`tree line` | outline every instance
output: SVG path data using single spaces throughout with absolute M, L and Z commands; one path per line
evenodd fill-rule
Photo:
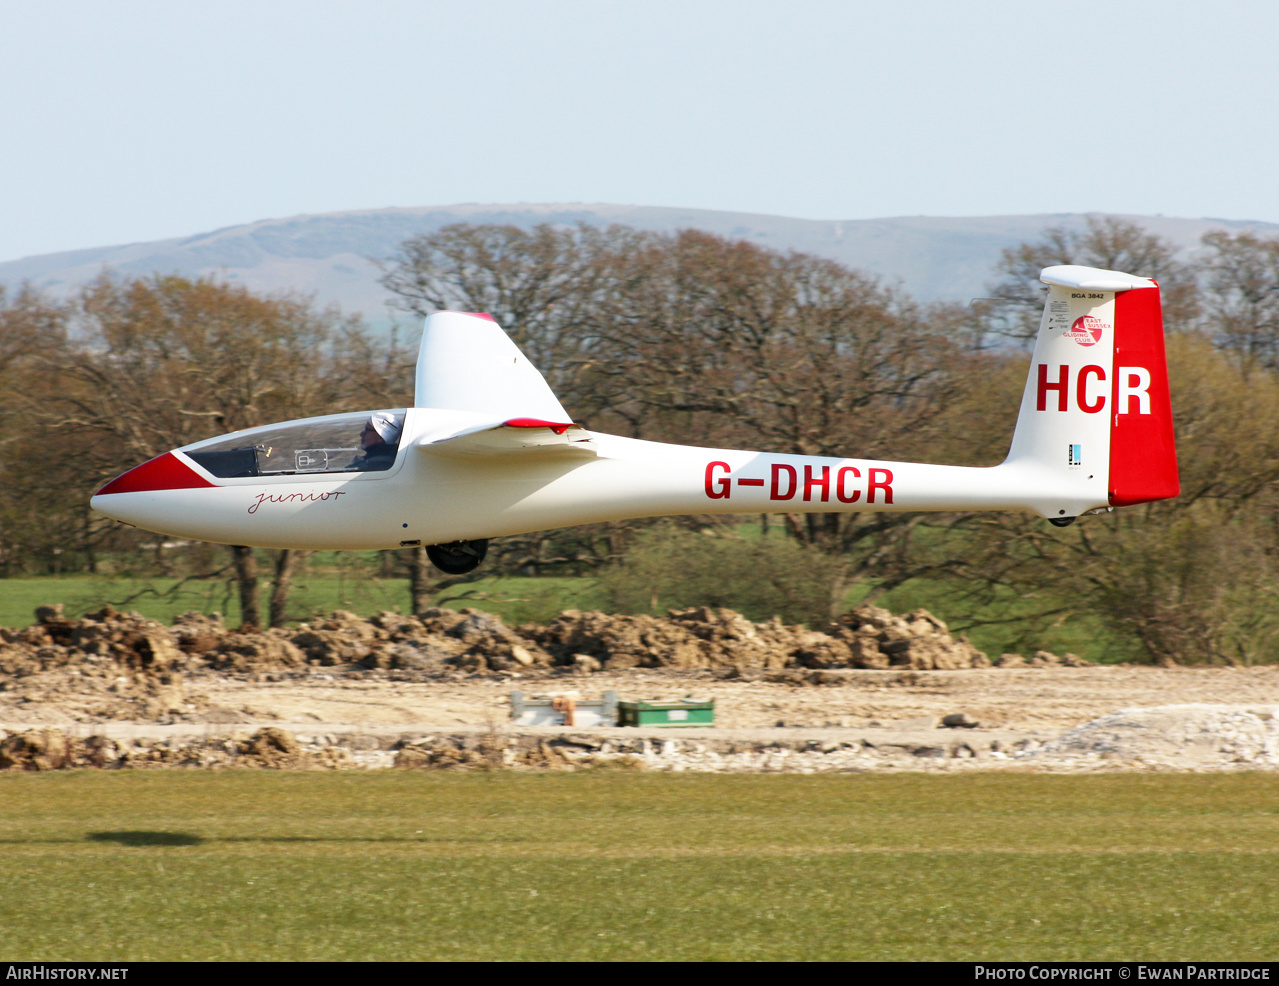
M 283 620 L 297 551 L 272 552 L 272 592 L 265 618 L 259 600 L 258 554 L 244 547 L 192 546 L 177 554 L 164 548 L 165 538 L 107 520 L 87 508 L 87 497 L 113 476 L 169 449 L 228 431 L 347 408 L 380 407 L 408 401 L 410 370 L 404 353 L 393 344 L 376 340 L 359 320 L 295 297 L 259 297 L 242 288 L 214 281 L 161 275 L 123 280 L 104 275 L 60 303 L 24 287 L 0 301 L 0 576 L 98 570 L 110 558 L 112 572 L 235 579 L 245 622 L 277 624 Z
M 1189 258 L 1135 224 L 1096 217 L 1081 232 L 1047 229 L 1039 240 L 1004 251 L 986 297 L 969 304 L 926 304 L 838 262 L 691 231 L 663 235 L 628 228 L 456 225 L 406 241 L 384 268 L 384 282 L 404 312 L 419 316 L 441 308 L 490 312 L 541 369 L 569 412 L 587 428 L 660 441 L 824 455 L 992 465 L 1007 451 L 1043 297 L 1041 267 L 1076 262 L 1156 277 L 1163 289 L 1183 493 L 1177 500 L 1086 518 L 1065 531 L 1024 516 L 973 514 L 767 514 L 753 523 L 785 529 L 789 564 L 820 572 L 830 601 L 856 581 L 884 591 L 918 578 L 945 587 L 960 608 L 1014 595 L 1037 620 L 1066 620 L 1091 610 L 1141 657 L 1152 660 L 1253 661 L 1279 657 L 1275 608 L 1279 455 L 1279 242 L 1247 234 L 1210 233 Z M 175 564 L 156 538 L 93 516 L 86 501 L 97 485 L 140 460 L 197 439 L 272 420 L 411 403 L 413 346 L 374 337 L 359 320 L 290 296 L 265 298 L 215 280 L 161 276 L 124 280 L 104 276 L 60 303 L 24 287 L 0 296 L 0 574 L 93 569 L 103 557 L 129 557 L 138 569 Z M 615 572 L 648 523 L 638 521 L 501 539 L 488 572 Z M 236 576 L 243 600 L 257 578 L 254 552 L 195 546 L 183 556 L 189 573 Z M 261 622 L 283 620 L 294 552 L 272 552 L 274 600 Z M 424 558 L 409 554 L 417 606 L 430 595 Z M 682 525 L 732 537 L 735 521 L 689 518 Z M 648 531 L 644 556 L 649 570 L 660 555 Z

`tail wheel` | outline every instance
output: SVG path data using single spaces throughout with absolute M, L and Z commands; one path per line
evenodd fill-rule
M 427 554 L 433 565 L 442 572 L 452 575 L 459 575 L 471 572 L 481 564 L 486 556 L 488 545 L 488 539 L 467 541 L 458 541 L 446 544 L 432 545 L 426 548 Z

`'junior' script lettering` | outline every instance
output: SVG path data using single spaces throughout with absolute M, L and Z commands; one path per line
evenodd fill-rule
M 324 501 L 345 495 L 345 491 L 328 491 L 319 493 L 264 494 L 258 494 L 254 503 L 249 506 L 247 510 L 248 514 L 254 514 L 263 503 L 309 502 Z

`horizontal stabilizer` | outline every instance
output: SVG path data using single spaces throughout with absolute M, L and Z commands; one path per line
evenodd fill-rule
M 1157 287 L 1157 283 L 1149 279 L 1118 271 L 1093 268 L 1075 265 L 1058 265 L 1045 268 L 1041 271 L 1040 280 L 1046 284 L 1082 290 L 1112 292 L 1122 292 L 1130 290 Z

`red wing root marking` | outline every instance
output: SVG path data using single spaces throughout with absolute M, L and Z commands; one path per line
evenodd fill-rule
M 562 435 L 572 426 L 572 422 L 564 423 L 552 422 L 540 419 L 528 418 L 514 418 L 506 421 L 504 425 L 508 427 L 527 428 L 548 428 L 557 435 Z

